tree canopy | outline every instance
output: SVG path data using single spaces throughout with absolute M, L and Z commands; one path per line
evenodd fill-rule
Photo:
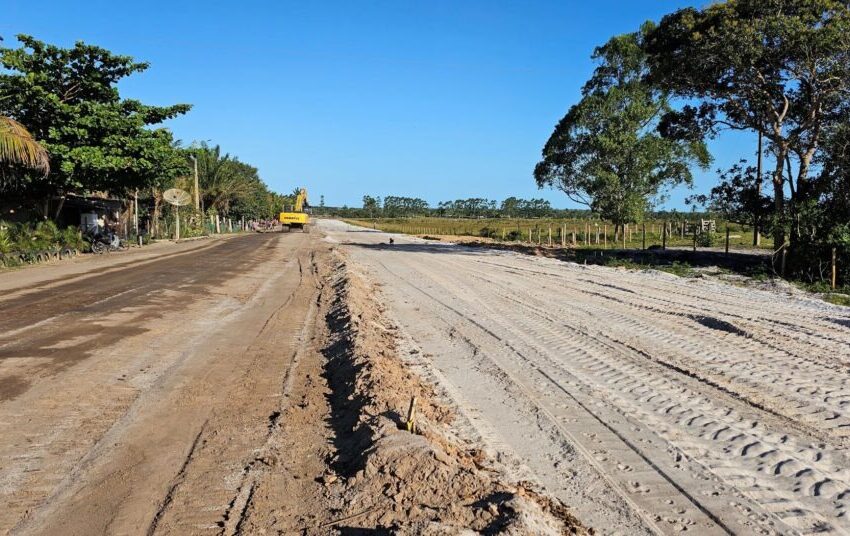
M 649 77 L 653 82 L 682 97 L 699 100 L 701 105 L 689 107 L 683 114 L 668 118 L 673 132 L 691 132 L 696 128 L 711 130 L 717 126 L 761 132 L 770 141 L 775 160 L 773 175 L 775 211 L 778 217 L 774 229 L 775 240 L 781 244 L 796 208 L 793 202 L 790 213 L 786 212 L 785 189 L 790 190 L 793 201 L 812 195 L 809 171 L 827 124 L 837 119 L 850 91 L 850 9 L 844 0 L 731 0 L 713 3 L 704 9 L 686 8 L 666 16 L 648 35 L 644 43 L 650 67 Z M 796 180 L 789 169 L 791 156 L 797 161 Z
M 562 190 L 571 200 L 588 206 L 595 212 L 619 225 L 640 220 L 665 187 L 692 182 L 691 165 L 705 166 L 710 162 L 710 157 L 700 137 L 676 139 L 661 136 L 657 130 L 660 119 L 671 109 L 667 93 L 646 82 L 647 66 L 641 43 L 646 28 L 640 32 L 616 36 L 595 51 L 592 57 L 600 63 L 584 87 L 581 101 L 572 107 L 558 124 L 543 149 L 543 158 L 536 166 L 534 174 L 539 187 L 549 186 Z
M 0 48 L 0 63 L 4 70 L 0 76 L 0 114 L 10 117 L 24 125 L 49 153 L 50 171 L 46 176 L 30 173 L 23 173 L 16 187 L 33 198 L 43 198 L 73 191 L 100 191 L 121 192 L 146 187 L 151 176 L 166 174 L 173 153 L 171 133 L 163 128 L 148 128 L 189 111 L 191 105 L 153 106 L 144 104 L 137 100 L 121 98 L 116 85 L 121 79 L 147 69 L 148 64 L 134 61 L 131 57 L 116 55 L 102 48 L 80 42 L 70 49 L 44 43 L 26 35 L 19 35 L 22 48 Z

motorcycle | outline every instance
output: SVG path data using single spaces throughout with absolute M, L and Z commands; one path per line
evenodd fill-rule
M 86 234 L 86 238 L 90 245 L 91 253 L 102 254 L 105 252 L 124 250 L 129 249 L 129 244 L 125 241 L 120 239 L 117 234 L 111 231 L 90 230 Z

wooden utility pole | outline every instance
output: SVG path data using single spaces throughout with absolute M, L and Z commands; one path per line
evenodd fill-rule
M 762 181 L 762 152 L 763 135 L 761 130 L 759 130 L 758 135 L 757 175 L 756 182 L 756 200 L 759 200 L 761 195 Z M 754 224 L 753 233 L 754 231 L 753 245 L 757 247 L 760 245 L 760 237 L 761 214 L 757 212 Z
M 136 189 L 134 193 L 134 226 L 135 232 L 138 238 L 139 233 L 139 229 L 138 206 L 138 189 Z
M 196 211 L 200 211 L 200 202 L 199 187 L 198 170 L 197 159 L 195 155 L 189 155 L 193 162 L 194 172 L 194 205 Z

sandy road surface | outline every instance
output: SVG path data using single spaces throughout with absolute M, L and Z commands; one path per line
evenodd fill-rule
M 2 273 L 0 309 L 0 532 L 43 534 L 233 533 L 255 472 L 252 468 L 285 399 L 291 367 L 310 346 L 317 291 L 317 253 L 310 235 L 250 235 L 210 243 L 175 247 L 157 256 L 116 256 L 93 267 Z
M 340 243 L 383 289 L 389 310 L 410 340 L 413 360 L 422 359 L 436 369 L 446 388 L 492 448 L 508 451 L 532 477 L 570 505 L 581 519 L 604 533 L 789 534 L 850 534 L 850 373 L 850 311 L 811 300 L 666 275 L 584 266 L 508 253 L 437 244 L 395 235 L 396 245 L 388 246 L 386 234 L 327 221 L 321 224 L 331 242 Z

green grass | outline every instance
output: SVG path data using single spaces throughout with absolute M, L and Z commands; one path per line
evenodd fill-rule
M 406 218 L 350 219 L 346 221 L 352 224 L 377 229 L 388 232 L 417 235 L 471 236 L 502 241 L 512 241 L 539 244 L 549 244 L 550 228 L 553 245 L 558 246 L 562 243 L 562 232 L 567 244 L 571 243 L 575 234 L 577 248 L 623 248 L 622 236 L 615 244 L 613 223 L 594 220 L 560 219 L 555 218 L 545 219 L 500 218 L 488 219 L 470 219 L 417 217 Z M 730 224 L 730 248 L 737 249 L 752 248 L 752 230 L 736 224 Z M 646 246 L 662 245 L 662 221 L 656 220 L 646 222 Z M 668 247 L 689 247 L 693 245 L 693 237 L 687 234 L 683 237 L 678 222 L 667 240 Z M 642 226 L 631 225 L 628 229 L 625 246 L 628 250 L 643 247 Z M 711 238 L 714 247 L 724 247 L 726 222 L 717 222 L 717 231 Z M 764 237 L 761 243 L 761 249 L 773 249 L 772 239 Z
M 850 307 L 850 294 L 836 293 L 829 293 L 824 295 L 823 294 L 823 299 L 829 303 L 836 305 L 838 305 Z

